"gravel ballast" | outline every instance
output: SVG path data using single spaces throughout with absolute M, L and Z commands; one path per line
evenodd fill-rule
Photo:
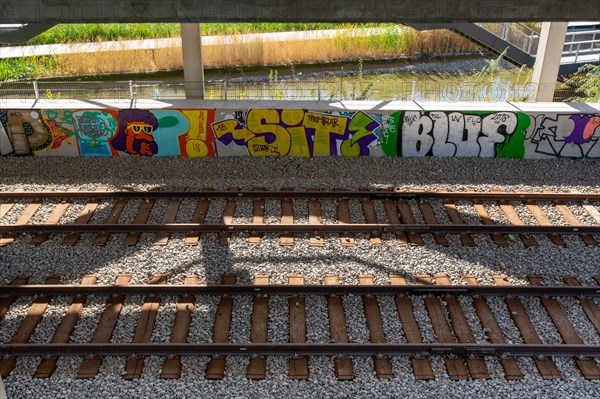
M 147 283 L 154 273 L 166 273 L 170 284 L 181 284 L 185 276 L 196 273 L 201 283 L 218 284 L 223 273 L 235 273 L 239 284 L 252 284 L 254 274 L 270 274 L 270 284 L 285 284 L 290 274 L 304 274 L 305 284 L 322 284 L 326 274 L 339 275 L 341 284 L 358 284 L 358 274 L 373 275 L 377 285 L 388 283 L 390 273 L 404 276 L 409 284 L 415 283 L 414 275 L 446 273 L 456 285 L 464 274 L 476 275 L 480 284 L 493 284 L 492 275 L 507 274 L 512 284 L 527 284 L 527 275 L 540 274 L 548 284 L 559 284 L 565 275 L 574 275 L 584 284 L 593 284 L 593 277 L 600 274 L 600 248 L 586 246 L 577 236 L 565 236 L 566 248 L 556 246 L 545 236 L 535 236 L 540 246 L 527 249 L 516 235 L 506 248 L 496 246 L 487 234 L 474 236 L 476 247 L 462 247 L 459 238 L 448 235 L 449 247 L 438 246 L 431 236 L 424 236 L 425 246 L 399 246 L 391 235 L 384 233 L 382 246 L 371 245 L 368 235 L 357 234 L 355 247 L 341 246 L 339 234 L 326 235 L 323 247 L 310 246 L 308 235 L 296 234 L 294 246 L 280 246 L 277 234 L 265 234 L 260 245 L 249 245 L 245 234 L 232 235 L 230 246 L 219 246 L 217 234 L 203 234 L 197 246 L 184 246 L 183 235 L 173 235 L 166 246 L 153 246 L 154 234 L 143 234 L 135 247 L 123 246 L 124 235 L 112 235 L 106 246 L 92 246 L 93 234 L 84 234 L 74 246 L 62 246 L 63 234 L 53 235 L 39 247 L 29 244 L 32 235 L 23 235 L 7 247 L 0 248 L 0 284 L 7 284 L 18 275 L 29 275 L 29 283 L 43 283 L 49 275 L 59 275 L 62 283 L 78 284 L 86 273 L 97 275 L 97 284 L 113 284 L 119 273 L 131 273 L 131 284 Z M 600 186 L 599 162 L 558 160 L 349 158 L 281 159 L 222 158 L 188 160 L 172 158 L 85 159 L 83 158 L 0 158 L 1 192 L 21 187 L 30 192 L 52 186 L 56 192 L 78 186 L 83 190 L 134 188 L 140 190 L 158 187 L 166 191 L 185 186 L 190 190 L 264 187 L 268 190 L 292 189 L 418 189 L 535 191 L 540 190 L 593 192 Z M 354 357 L 353 362 L 356 378 L 352 381 L 336 381 L 332 357 L 309 357 L 309 380 L 296 382 L 287 378 L 287 358 L 277 357 L 267 358 L 267 379 L 256 381 L 244 378 L 248 358 L 228 356 L 225 380 L 213 381 L 203 378 L 208 357 L 182 357 L 182 377 L 177 380 L 160 380 L 161 357 L 147 357 L 142 379 L 131 381 L 122 380 L 125 362 L 123 357 L 104 358 L 98 377 L 84 381 L 75 378 L 82 357 L 60 358 L 56 372 L 50 379 L 31 378 L 40 357 L 22 358 L 4 383 L 9 398 L 195 398 L 243 398 L 468 397 L 564 397 L 600 396 L 600 383 L 584 380 L 572 359 L 555 359 L 563 380 L 542 380 L 532 359 L 517 359 L 525 377 L 522 381 L 506 382 L 499 361 L 488 358 L 489 380 L 449 381 L 442 358 L 431 358 L 436 381 L 416 381 L 408 357 L 391 357 L 395 378 L 387 381 L 376 378 L 371 357 Z M 189 336 L 189 342 L 209 342 L 218 298 L 198 296 Z M 306 297 L 307 342 L 326 342 L 329 338 L 326 299 Z M 369 342 L 361 297 L 344 297 L 349 338 L 353 342 Z M 287 322 L 288 298 L 270 298 L 268 340 L 284 343 L 288 338 Z M 111 342 L 128 342 L 133 336 L 143 297 L 127 298 Z M 77 342 L 88 342 L 107 298 L 90 296 L 72 338 Z M 585 343 L 598 344 L 600 338 L 574 298 L 558 300 Z M 543 342 L 562 342 L 559 335 L 537 298 L 522 300 Z M 231 342 L 244 342 L 250 335 L 251 298 L 236 299 L 230 334 Z M 71 299 L 53 298 L 47 312 L 53 317 L 40 323 L 30 342 L 48 342 Z M 392 297 L 379 300 L 385 334 L 390 342 L 406 342 Z M 151 342 L 168 342 L 177 298 L 165 297 L 162 301 Z M 0 342 L 8 343 L 28 310 L 28 302 L 19 298 L 0 324 Z M 488 301 L 508 342 L 523 342 L 502 300 L 491 297 Z M 435 342 L 435 335 L 421 297 L 412 297 L 413 307 L 424 342 Z M 484 335 L 471 304 L 464 298 L 459 299 L 478 342 Z M 233 223 L 246 223 L 252 220 L 252 200 L 239 201 Z M 218 201 L 210 205 L 205 223 L 219 223 L 227 201 Z M 265 222 L 278 222 L 281 209 L 279 201 L 266 200 Z M 308 201 L 294 201 L 295 222 L 308 223 Z M 335 201 L 325 201 L 322 210 L 324 223 L 336 223 Z M 195 201 L 183 200 L 177 221 L 186 221 L 194 211 Z M 148 221 L 159 224 L 168 201 L 157 201 Z M 352 222 L 364 221 L 359 201 L 349 200 Z M 13 223 L 25 207 L 19 203 L 1 220 L 2 224 Z M 97 210 L 93 222 L 103 221 L 114 203 L 108 201 Z M 137 211 L 137 205 L 129 204 L 119 221 L 131 221 Z M 73 221 L 84 205 L 78 202 L 60 223 Z M 44 204 L 34 218 L 42 222 L 54 207 Z M 533 221 L 525 206 L 517 206 L 517 211 L 524 222 Z M 486 206 L 495 220 L 505 220 L 498 207 Z M 440 219 L 446 217 L 440 202 L 431 202 Z M 582 222 L 592 224 L 594 220 L 572 207 Z M 380 219 L 386 214 L 378 203 L 374 205 Z M 470 212 L 466 222 L 475 222 L 478 217 Z M 459 210 L 467 209 L 463 203 L 456 202 Z

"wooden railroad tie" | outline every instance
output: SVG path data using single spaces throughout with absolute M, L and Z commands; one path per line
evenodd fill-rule
M 248 346 L 244 352 L 229 353 L 250 356 L 245 374 L 248 379 L 267 379 L 267 357 L 260 355 L 252 356 L 252 345 L 273 346 L 268 342 L 269 288 L 277 288 L 276 295 L 288 295 L 289 344 L 294 346 L 294 353 L 288 353 L 288 375 L 290 379 L 308 380 L 310 372 L 308 356 L 302 354 L 302 347 L 313 345 L 307 342 L 307 316 L 304 297 L 301 293 L 318 287 L 326 302 L 330 340 L 335 345 L 356 345 L 350 342 L 343 295 L 333 292 L 360 292 L 370 345 L 379 345 L 383 349 L 387 344 L 378 295 L 394 295 L 397 313 L 406 345 L 425 345 L 414 312 L 412 298 L 401 292 L 421 295 L 438 343 L 458 348 L 475 344 L 479 346 L 507 345 L 507 340 L 485 297 L 472 294 L 478 292 L 498 296 L 502 291 L 522 293 L 503 296 L 507 309 L 525 345 L 543 345 L 519 295 L 537 295 L 540 299 L 540 311 L 546 312 L 564 342 L 557 347 L 588 347 L 597 353 L 598 347 L 585 343 L 569 319 L 561 302 L 550 296 L 544 296 L 548 292 L 565 292 L 577 298 L 582 310 L 600 334 L 600 309 L 593 299 L 576 294 L 580 292 L 597 293 L 596 286 L 582 287 L 579 281 L 570 275 L 564 278 L 565 286 L 534 290 L 545 283 L 540 276 L 530 276 L 529 294 L 512 285 L 506 276 L 493 276 L 496 291 L 485 291 L 474 276 L 461 276 L 464 285 L 453 284 L 447 274 L 416 275 L 417 285 L 407 285 L 404 276 L 389 275 L 390 286 L 375 285 L 373 275 L 358 275 L 358 285 L 342 286 L 337 275 L 325 275 L 321 285 L 307 286 L 302 275 L 288 275 L 288 285 L 272 286 L 268 275 L 256 275 L 252 286 L 238 285 L 235 274 L 222 275 L 221 282 L 229 294 L 222 293 L 214 315 L 211 345 L 222 345 L 223 351 L 229 344 L 229 338 L 237 286 L 246 295 L 253 295 Z M 79 286 L 64 286 L 76 293 L 45 351 L 53 354 L 43 358 L 32 375 L 37 378 L 48 378 L 55 372 L 58 358 L 72 352 L 54 352 L 51 347 L 76 348 L 78 344 L 68 344 L 85 306 L 86 296 L 96 287 L 110 292 L 110 287 L 118 289 L 119 294 L 109 296 L 90 343 L 104 347 L 95 355 L 84 359 L 77 374 L 77 378 L 92 378 L 99 373 L 103 351 L 111 347 L 110 340 L 122 310 L 127 290 L 131 289 L 133 295 L 148 291 L 142 305 L 128 353 L 135 353 L 135 345 L 150 344 L 162 296 L 168 293 L 159 287 L 176 289 L 180 292 L 169 345 L 196 345 L 187 343 L 198 293 L 211 288 L 210 295 L 219 295 L 218 286 L 199 286 L 199 276 L 186 276 L 182 286 L 175 285 L 167 286 L 167 275 L 154 274 L 149 282 L 147 291 L 133 291 L 136 286 L 129 286 L 131 275 L 117 276 L 114 286 L 97 286 L 95 276 L 84 276 Z M 33 302 L 9 343 L 0 346 L 10 353 L 11 346 L 20 348 L 14 355 L 21 356 L 40 344 L 28 343 L 54 296 L 65 294 L 56 275 L 46 279 L 46 285 L 31 286 L 39 295 Z M 479 352 L 462 352 L 456 356 L 451 351 L 437 353 L 443 356 L 448 378 L 455 380 L 490 378 L 488 367 Z M 0 299 L 0 322 L 9 313 L 14 302 L 28 285 L 26 277 L 18 277 L 1 289 L 10 294 Z M 410 359 L 415 378 L 425 380 L 435 379 L 430 358 L 435 352 L 416 352 Z M 356 378 L 352 358 L 341 353 L 333 358 L 335 377 L 340 380 L 351 380 Z M 457 295 L 468 295 L 485 337 L 485 343 L 476 342 L 475 335 Z M 557 379 L 562 377 L 548 351 L 548 355 L 532 356 L 542 379 Z M 395 376 L 391 361 L 384 351 L 371 354 L 376 375 L 381 379 L 391 379 Z M 226 357 L 217 349 L 205 369 L 205 379 L 221 379 L 225 377 Z M 600 380 L 600 370 L 592 358 L 576 356 L 575 363 L 586 380 Z M 179 378 L 182 372 L 181 355 L 165 356 L 160 378 Z M 130 356 L 125 363 L 123 379 L 138 379 L 143 375 L 144 356 Z M 507 380 L 523 380 L 523 373 L 513 357 L 497 356 Z M 7 378 L 15 366 L 16 357 L 4 357 L 0 369 L 2 377 Z M 484 350 L 481 354 L 487 356 L 492 353 Z M 378 287 L 390 289 L 377 291 Z M 467 290 L 449 289 L 463 287 Z
M 557 246 L 566 246 L 563 234 L 576 235 L 588 246 L 598 246 L 594 234 L 600 234 L 600 211 L 595 203 L 600 202 L 600 194 L 562 193 L 487 192 L 449 192 L 442 188 L 432 193 L 417 189 L 410 191 L 347 191 L 340 189 L 329 191 L 309 190 L 305 192 L 286 189 L 282 192 L 270 191 L 260 188 L 247 192 L 231 189 L 220 193 L 208 188 L 200 192 L 187 191 L 183 186 L 167 192 L 156 187 L 144 192 L 137 192 L 127 188 L 119 192 L 105 192 L 101 186 L 97 191 L 81 192 L 77 186 L 58 193 L 49 187 L 40 192 L 24 192 L 21 188 L 9 193 L 0 193 L 0 199 L 5 198 L 0 209 L 0 222 L 9 215 L 14 223 L 0 224 L 0 246 L 10 245 L 23 233 L 33 233 L 30 243 L 36 246 L 46 242 L 52 233 L 66 233 L 61 242 L 65 245 L 75 245 L 84 233 L 96 234 L 92 241 L 96 245 L 105 245 L 112 235 L 123 234 L 123 245 L 137 245 L 142 234 L 154 233 L 154 245 L 167 245 L 173 232 L 185 233 L 184 245 L 196 245 L 203 233 L 216 233 L 220 245 L 229 245 L 235 232 L 248 233 L 247 243 L 257 245 L 262 243 L 266 232 L 279 234 L 279 245 L 294 245 L 295 234 L 309 234 L 309 245 L 324 247 L 326 236 L 337 232 L 342 246 L 355 246 L 358 233 L 368 233 L 371 245 L 381 245 L 383 233 L 393 233 L 399 245 L 432 245 L 426 237 L 432 237 L 435 245 L 449 246 L 448 235 L 458 235 L 463 246 L 476 246 L 473 234 L 489 234 L 496 246 L 509 246 L 517 236 L 525 247 L 539 247 L 539 235 L 545 235 Z M 252 198 L 252 219 L 250 224 L 236 223 L 237 199 Z M 205 223 L 213 198 L 224 198 L 226 202 L 219 224 Z M 266 199 L 281 201 L 281 218 L 279 223 L 265 223 L 265 211 Z M 323 200 L 335 199 L 337 203 L 337 223 L 323 223 L 321 205 Z M 479 224 L 467 224 L 455 204 L 456 199 L 469 203 L 473 213 L 479 215 Z M 294 224 L 294 199 L 307 201 L 308 224 Z M 197 202 L 190 222 L 177 220 L 182 203 L 188 198 Z M 114 199 L 108 217 L 102 221 L 92 223 L 94 213 L 105 202 Z M 87 203 L 77 217 L 65 217 L 75 200 L 86 199 Z M 147 223 L 160 215 L 151 216 L 156 201 L 167 201 L 159 224 Z M 42 223 L 31 223 L 42 206 L 52 206 L 52 210 Z M 120 223 L 121 216 L 128 206 L 136 213 L 130 223 Z M 352 205 L 361 205 L 363 222 L 353 223 L 360 216 L 351 214 Z M 571 207 L 578 207 L 589 216 L 584 224 L 575 214 Z M 544 201 L 544 207 L 552 206 L 556 211 L 551 219 L 539 202 Z M 497 220 L 490 215 L 491 207 L 498 207 L 502 216 Z M 376 202 L 385 215 L 385 220 L 378 220 L 375 207 Z M 31 201 L 20 210 L 14 210 L 19 199 Z M 529 213 L 534 224 L 525 224 L 523 212 Z M 47 204 L 44 198 L 61 202 Z

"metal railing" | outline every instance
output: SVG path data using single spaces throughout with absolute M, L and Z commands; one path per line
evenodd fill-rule
M 525 25 L 518 23 L 481 23 L 476 24 L 509 43 L 529 54 L 535 56 L 537 52 L 540 37 L 539 33 Z M 600 28 L 595 30 L 577 31 L 567 31 L 562 55 L 565 57 L 575 57 L 568 62 L 578 63 L 579 56 L 600 53 Z
M 477 25 L 483 28 L 525 52 L 531 55 L 536 55 L 539 43 L 539 33 L 525 25 L 520 23 L 477 23 Z
M 599 54 L 598 61 L 600 63 L 600 29 L 596 30 L 580 31 L 568 32 L 563 49 L 563 57 L 574 56 L 574 63 L 577 63 L 580 56 Z
M 531 84 L 463 82 L 459 84 L 430 82 L 349 79 L 341 77 L 334 80 L 322 81 L 286 81 L 251 82 L 205 81 L 204 86 L 204 99 L 227 101 L 250 100 L 321 101 L 344 100 L 417 101 L 471 101 L 494 102 L 511 101 L 534 102 L 537 92 L 553 90 L 555 102 L 570 100 L 580 95 L 575 88 L 560 86 L 547 86 L 541 87 Z M 185 81 L 141 81 L 95 82 L 20 81 L 18 82 L 0 82 L 0 101 L 37 100 L 53 101 L 62 100 L 102 100 L 129 101 L 145 99 L 166 100 L 186 99 Z M 202 87 L 196 83 L 195 87 Z

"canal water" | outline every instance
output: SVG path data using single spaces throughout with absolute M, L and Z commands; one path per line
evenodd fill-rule
M 224 100 L 243 100 L 250 99 L 327 101 L 331 100 L 432 101 L 527 101 L 535 93 L 535 87 L 529 83 L 531 71 L 517 68 L 503 60 L 491 73 L 482 73 L 494 60 L 481 57 L 456 58 L 448 60 L 440 59 L 431 62 L 405 61 L 347 62 L 335 64 L 222 69 L 206 71 L 204 93 L 205 99 Z M 54 80 L 45 80 L 39 85 L 49 88 L 51 92 L 70 92 L 69 96 L 80 98 L 126 98 L 185 99 L 185 88 L 182 71 L 140 75 L 116 76 L 97 76 L 87 77 L 77 82 L 62 82 Z M 555 100 L 563 101 L 575 95 L 573 88 L 557 82 Z

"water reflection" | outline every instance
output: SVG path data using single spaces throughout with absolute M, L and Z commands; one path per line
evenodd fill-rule
M 289 100 L 320 101 L 343 100 L 416 101 L 533 101 L 537 87 L 528 82 L 528 75 L 516 69 L 489 74 L 476 73 L 455 75 L 398 73 L 344 75 L 313 78 L 306 74 L 289 75 L 282 79 L 275 78 L 268 79 L 254 78 L 243 80 L 239 78 L 206 81 L 204 89 L 204 98 L 211 100 Z M 88 81 L 66 82 L 55 81 L 21 82 L 0 82 L 0 98 L 11 98 L 76 99 L 121 99 L 125 100 L 151 98 L 159 100 L 186 99 L 185 84 L 179 76 L 171 80 L 147 80 L 143 78 L 126 81 Z M 573 88 L 557 83 L 556 87 L 540 87 L 539 90 L 555 90 L 555 101 L 564 101 L 577 95 Z
M 222 100 L 245 100 L 249 99 L 326 101 L 333 100 L 430 101 L 528 101 L 535 96 L 536 86 L 529 83 L 526 75 L 517 71 L 504 71 L 490 78 L 483 77 L 479 74 L 462 75 L 398 74 L 385 74 L 310 78 L 261 81 L 210 81 L 206 83 L 204 93 L 205 99 Z M 137 82 L 136 87 L 137 98 L 153 98 L 158 99 L 185 98 L 184 82 Z M 575 95 L 574 90 L 567 86 L 557 83 L 555 100 L 560 101 Z M 556 89 L 549 87 L 541 90 Z

